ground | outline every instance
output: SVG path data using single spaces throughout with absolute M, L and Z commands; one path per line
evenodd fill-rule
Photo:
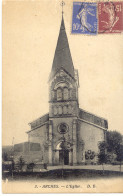
M 102 168 L 102 165 L 89 165 L 77 166 L 79 165 L 75 166 L 63 165 L 65 166 L 48 166 L 48 170 L 52 170 L 55 169 L 53 170 L 59 169 L 63 169 L 61 168 L 68 169 L 80 169 L 85 170 L 83 169 L 90 170 L 100 170 L 101 172 Z M 120 171 L 120 165 L 104 165 L 104 170 L 111 171 Z M 121 166 L 121 170 L 123 173 L 123 166 Z
M 105 165 L 104 168 L 105 171 L 104 172 L 101 165 L 86 165 L 84 166 L 48 166 L 47 169 L 41 169 L 40 172 L 22 172 L 4 173 L 3 176 L 3 180 L 11 181 L 15 180 L 13 181 L 27 181 L 40 180 L 40 179 L 44 180 L 48 179 L 47 180 L 53 179 L 51 180 L 72 180 L 74 181 L 76 179 L 97 179 L 110 178 L 115 177 L 115 178 L 123 176 L 123 167 L 121 168 L 121 172 L 120 170 L 120 166 L 118 165 L 112 166 L 114 165 Z

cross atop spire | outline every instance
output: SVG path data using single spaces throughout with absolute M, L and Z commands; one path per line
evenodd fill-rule
M 49 80 L 51 80 L 55 75 L 61 68 L 65 70 L 73 79 L 74 77 L 74 68 L 71 55 L 69 47 L 69 45 L 66 33 L 64 21 L 63 14 L 63 10 L 62 13 L 62 17 L 60 30 L 58 39 L 56 48 L 53 62 Z
M 63 13 L 63 7 L 65 4 L 66 3 L 62 0 L 61 4 L 60 4 L 62 7 L 62 17 L 63 15 L 64 11 Z

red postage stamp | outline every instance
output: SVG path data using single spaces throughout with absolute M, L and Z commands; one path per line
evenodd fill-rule
M 121 33 L 123 30 L 123 2 L 102 2 L 98 3 L 98 33 Z

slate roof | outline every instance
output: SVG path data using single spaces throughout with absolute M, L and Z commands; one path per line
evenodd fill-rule
M 65 29 L 64 20 L 62 16 L 62 18 L 61 25 L 58 39 L 56 48 L 53 62 L 50 76 L 49 80 L 51 80 L 60 69 L 61 68 L 63 68 L 68 73 L 69 73 L 70 76 L 74 78 L 74 68 L 71 55 L 69 47 L 69 45 Z

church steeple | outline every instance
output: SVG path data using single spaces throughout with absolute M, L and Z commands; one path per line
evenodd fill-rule
M 65 29 L 63 14 L 63 7 L 62 10 L 62 17 L 59 35 L 56 48 L 50 76 L 49 87 L 49 117 L 53 117 L 55 118 L 59 117 L 64 118 L 70 116 L 78 116 L 79 107 L 78 100 L 78 74 L 77 70 L 74 70 L 74 68 L 72 60 L 70 51 L 67 37 Z
M 73 79 L 74 77 L 74 69 L 71 55 L 70 51 L 67 37 L 65 29 L 63 14 L 62 12 L 62 18 L 60 30 L 58 39 L 56 48 L 53 62 L 50 77 L 49 79 L 51 80 L 60 69 L 63 68 L 63 70 L 67 72 L 67 74 L 69 74 Z

